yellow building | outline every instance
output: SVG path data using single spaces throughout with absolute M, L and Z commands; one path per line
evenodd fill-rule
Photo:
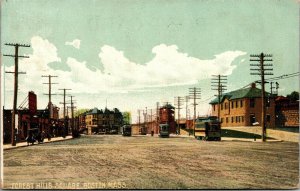
M 88 135 L 91 135 L 93 130 L 93 128 L 97 128 L 98 126 L 98 116 L 99 110 L 96 108 L 94 108 L 94 109 L 87 113 L 86 116 L 85 120 L 86 124 L 86 127 L 88 131 Z

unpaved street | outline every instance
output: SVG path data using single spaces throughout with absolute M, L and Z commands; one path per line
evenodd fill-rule
M 15 189 L 24 188 L 32 189 L 37 188 L 47 189 L 84 188 L 133 188 L 174 189 L 178 188 L 185 189 L 191 188 L 210 189 L 243 189 L 247 188 L 256 189 L 270 189 L 277 188 L 289 189 L 299 187 L 299 177 L 298 144 L 289 142 L 267 142 L 269 143 L 233 141 L 209 142 L 198 141 L 192 138 L 182 137 L 161 138 L 146 136 L 123 137 L 119 135 L 97 135 L 93 136 L 83 136 L 78 139 L 27 147 L 4 151 L 4 188 L 11 188 Z

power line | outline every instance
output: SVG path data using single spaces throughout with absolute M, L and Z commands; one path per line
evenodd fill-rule
M 272 81 L 285 79 L 299 76 L 300 74 L 300 72 L 296 72 L 296 73 L 287 74 L 283 74 L 283 75 L 271 78 L 268 78 L 264 80 L 266 81 L 270 81 L 270 82 Z M 250 86 L 253 82 L 251 82 L 251 83 L 248 84 L 241 88 L 242 89 L 243 89 Z M 262 80 L 258 80 L 254 81 L 254 82 L 258 83 L 262 82 L 260 81 Z

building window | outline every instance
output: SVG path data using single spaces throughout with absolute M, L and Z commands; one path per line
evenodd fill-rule
M 221 123 L 223 123 L 223 118 L 221 118 Z
M 236 116 L 236 123 L 238 123 L 238 116 Z
M 221 105 L 221 110 L 223 110 L 223 102 Z
M 240 107 L 243 107 L 243 100 L 240 100 Z
M 232 100 L 231 104 L 231 108 L 234 108 L 234 102 Z
M 235 122 L 234 121 L 234 117 L 231 117 L 231 123 Z
M 266 120 L 269 124 L 270 122 L 271 116 L 268 114 L 266 116 Z
M 244 116 L 241 116 L 241 122 L 244 122 Z
M 252 124 L 256 122 L 255 115 L 254 114 L 250 114 L 250 121 L 251 125 L 254 125 Z
M 213 105 L 213 109 L 215 112 L 215 105 Z
M 226 123 L 228 123 L 228 117 L 226 117 Z
M 250 100 L 250 107 L 253 108 L 255 107 L 255 100 L 256 99 L 252 98 Z
M 238 108 L 238 101 L 236 101 L 236 108 Z

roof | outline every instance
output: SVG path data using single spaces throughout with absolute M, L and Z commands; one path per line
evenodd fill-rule
M 87 115 L 93 114 L 97 114 L 98 112 L 98 110 L 99 109 L 95 108 L 93 109 L 88 112 L 87 111 Z
M 250 87 L 248 88 L 240 89 L 230 92 L 224 94 L 220 96 L 220 102 L 223 102 L 226 97 L 228 100 L 232 100 L 244 98 L 257 98 L 261 97 L 261 89 L 259 89 L 255 87 Z M 210 104 L 217 104 L 218 102 L 218 97 L 217 97 L 211 101 Z M 270 96 L 271 94 L 267 92 L 266 91 L 266 96 Z
M 174 107 L 170 104 L 166 104 L 160 108 L 167 109 L 175 109 L 175 107 Z

